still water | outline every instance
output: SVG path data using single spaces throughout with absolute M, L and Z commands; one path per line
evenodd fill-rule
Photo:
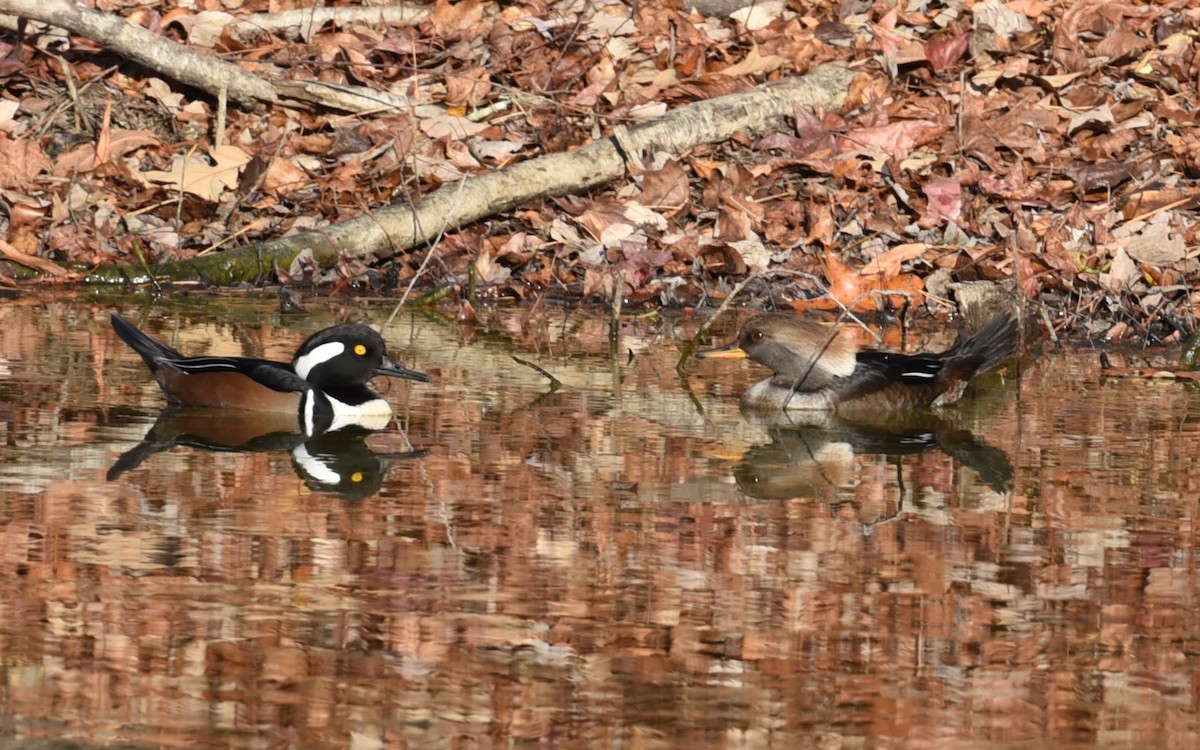
M 626 321 L 614 352 L 605 319 L 571 311 L 491 311 L 479 325 L 459 326 L 434 317 L 402 316 L 385 332 L 395 359 L 434 376 L 436 383 L 374 382 L 398 412 L 392 429 L 336 444 L 312 443 L 234 415 L 161 415 L 162 397 L 140 360 L 115 337 L 107 317 L 117 311 L 185 353 L 245 354 L 287 360 L 303 337 L 348 313 L 312 303 L 309 315 L 281 317 L 271 301 L 176 301 L 156 305 L 10 299 L 0 309 L 0 745 L 271 748 L 700 747 L 1196 747 L 1200 742 L 1200 625 L 1197 564 L 1200 430 L 1196 393 L 1177 382 L 1101 379 L 1094 353 L 1051 354 L 982 381 L 962 407 L 915 423 L 868 430 L 839 425 L 784 429 L 743 419 L 735 396 L 763 373 L 744 362 L 693 362 L 682 379 L 674 364 L 701 321 L 696 315 Z M 380 324 L 390 310 L 361 307 L 351 317 Z

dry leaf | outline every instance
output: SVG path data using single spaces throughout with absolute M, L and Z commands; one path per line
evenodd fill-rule
M 7 188 L 20 187 L 33 180 L 38 174 L 50 168 L 52 162 L 37 142 L 24 139 L 13 139 L 0 135 L 0 186 Z
M 482 19 L 483 11 L 482 0 L 463 0 L 453 3 L 448 0 L 436 0 L 434 10 L 428 19 L 435 34 L 444 35 L 469 30 L 473 25 Z
M 212 164 L 202 158 L 189 158 L 182 156 L 176 158 L 170 171 L 151 171 L 136 174 L 146 184 L 160 184 L 213 202 L 217 201 L 224 190 L 236 187 L 241 169 L 251 160 L 250 154 L 235 146 L 227 145 L 213 148 L 211 152 Z
M 970 33 L 965 32 L 954 37 L 935 39 L 924 45 L 924 55 L 935 71 L 943 71 L 958 62 L 966 52 L 970 38 Z
M 798 300 L 790 302 L 789 306 L 798 311 L 817 309 L 839 309 L 843 306 L 862 311 L 875 310 L 889 305 L 896 309 L 907 303 L 919 304 L 923 302 L 923 283 L 916 275 L 902 274 L 890 277 L 878 274 L 868 275 L 856 272 L 838 259 L 830 248 L 825 255 L 825 269 L 829 284 L 829 296 L 810 300 Z
M 1125 292 L 1140 276 L 1137 266 L 1123 247 L 1118 249 L 1107 271 L 1099 274 L 1099 282 L 1106 288 L 1115 292 Z
M 1157 266 L 1164 266 L 1181 261 L 1186 257 L 1187 245 L 1182 232 L 1171 233 L 1171 212 L 1158 213 L 1149 223 L 1142 227 L 1139 233 L 1126 239 L 1121 245 L 1133 260 Z M 1115 233 L 1119 242 L 1121 233 Z
M 96 143 L 87 143 L 58 156 L 54 163 L 53 172 L 56 176 L 67 177 L 80 173 L 93 171 L 97 166 Z M 110 132 L 108 143 L 109 160 L 119 158 L 144 147 L 161 145 L 160 139 L 148 130 L 115 130 Z
M 285 195 L 296 191 L 314 183 L 306 171 L 290 160 L 281 158 L 272 161 L 263 180 L 262 189 L 268 192 L 278 195 Z
M 732 77 L 770 72 L 778 68 L 787 61 L 782 57 L 776 55 L 760 56 L 758 45 L 753 45 L 746 57 L 739 63 L 719 71 L 723 75 Z
M 421 120 L 419 126 L 422 132 L 432 139 L 463 139 L 469 136 L 476 135 L 490 127 L 487 123 L 477 123 L 462 117 L 447 115 L 439 115 Z
M 948 127 L 928 120 L 906 120 L 878 127 L 863 128 L 849 132 L 840 139 L 843 149 L 848 150 L 864 149 L 881 153 L 891 158 L 899 160 L 906 158 L 917 145 L 927 142 L 945 132 Z
M 962 203 L 962 188 L 958 182 L 948 179 L 937 179 L 923 185 L 922 190 L 928 200 L 926 214 L 931 218 L 948 221 L 957 221 L 961 213 Z
M 885 278 L 897 276 L 901 271 L 901 264 L 920 257 L 930 248 L 926 243 L 906 243 L 897 246 L 886 252 L 876 257 L 864 267 L 860 273 L 864 276 L 881 276 Z
M 783 15 L 786 5 L 778 0 L 767 0 L 759 2 L 754 2 L 729 14 L 729 19 L 742 24 L 747 31 L 754 32 L 767 28 L 771 23 Z
M 485 251 L 478 256 L 475 261 L 475 267 L 478 282 L 485 285 L 499 284 L 508 281 L 511 276 L 511 270 L 493 261 L 489 253 Z
M 1104 129 L 1116 123 L 1115 118 L 1107 104 L 1079 114 L 1071 119 L 1067 129 L 1068 136 L 1080 128 L 1087 127 L 1094 129 Z

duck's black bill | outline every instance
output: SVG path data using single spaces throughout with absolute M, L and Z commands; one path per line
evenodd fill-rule
M 692 355 L 698 358 L 733 359 L 742 359 L 747 358 L 746 352 L 739 347 L 735 342 L 722 347 L 706 350 L 697 351 Z
M 427 383 L 433 382 L 431 376 L 423 373 L 403 368 L 386 356 L 381 365 L 373 373 L 374 376 L 382 376 L 397 377 Z

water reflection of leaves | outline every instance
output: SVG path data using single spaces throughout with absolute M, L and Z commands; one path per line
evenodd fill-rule
M 310 489 L 350 499 L 362 499 L 378 492 L 393 461 L 424 456 L 425 451 L 376 452 L 367 445 L 366 438 L 377 431 L 359 425 L 350 425 L 337 430 L 311 436 L 302 434 L 296 416 L 287 414 L 231 413 L 206 410 L 169 408 L 164 410 L 139 444 L 122 454 L 108 471 L 107 478 L 112 482 L 156 454 L 180 446 L 216 452 L 291 452 L 293 469 Z

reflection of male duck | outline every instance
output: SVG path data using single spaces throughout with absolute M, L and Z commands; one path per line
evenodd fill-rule
M 988 444 L 957 424 L 954 416 L 924 409 L 888 415 L 887 420 L 852 421 L 826 414 L 801 424 L 782 425 L 780 420 L 771 420 L 771 443 L 749 448 L 733 471 L 739 487 L 749 496 L 764 499 L 779 499 L 812 496 L 820 490 L 847 484 L 853 481 L 856 471 L 854 459 L 855 454 L 899 456 L 939 450 L 958 462 L 973 469 L 984 483 L 999 493 L 1011 488 L 1014 474 L 1011 462 L 1004 451 Z
M 375 430 L 360 426 L 349 426 L 315 435 L 302 434 L 295 415 L 169 408 L 159 416 L 140 444 L 122 454 L 109 470 L 107 477 L 110 481 L 135 468 L 154 454 L 179 446 L 224 452 L 291 452 L 293 468 L 310 489 L 341 496 L 348 499 L 362 499 L 378 492 L 391 462 L 425 455 L 424 450 L 399 453 L 375 453 L 365 442 Z

